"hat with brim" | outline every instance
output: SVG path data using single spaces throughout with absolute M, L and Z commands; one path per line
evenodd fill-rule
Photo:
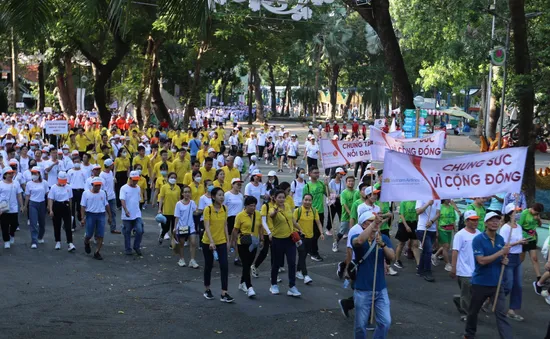
M 484 219 L 484 222 L 486 222 L 492 219 L 493 218 L 499 218 L 499 220 L 501 216 L 497 213 L 493 212 L 488 212 L 490 213 L 487 213 Z
M 139 181 L 140 179 L 140 177 L 139 172 L 135 171 L 131 171 L 130 174 L 130 179 L 133 180 Z
M 474 220 L 478 220 L 479 218 L 479 217 L 476 212 L 477 211 L 471 210 L 469 210 L 464 213 L 464 219 L 467 220 L 469 219 Z
M 244 181 L 239 178 L 233 178 L 231 182 L 232 185 L 236 183 L 244 183 L 242 182 Z
M 93 186 L 100 186 L 102 185 L 102 181 L 101 178 L 97 177 L 96 176 L 93 180 L 92 178 L 92 182 L 91 182 Z

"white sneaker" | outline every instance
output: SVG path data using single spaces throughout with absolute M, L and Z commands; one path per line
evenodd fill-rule
M 10 237 L 10 242 L 9 240 L 10 244 L 14 244 L 14 242 L 15 238 L 11 236 Z
M 11 247 L 10 242 L 8 241 L 4 243 L 4 248 L 6 249 L 10 249 Z
M 255 295 L 256 297 L 256 294 L 253 288 L 251 287 L 249 288 L 248 288 L 247 292 L 247 296 L 250 298 L 254 297 Z
M 37 249 L 37 244 L 32 243 L 34 244 L 31 245 L 31 249 Z
M 245 283 L 243 282 L 244 283 L 240 283 L 238 287 L 238 289 L 244 292 L 245 293 L 249 292 L 248 291 L 248 290 Z
M 279 290 L 278 285 L 272 285 L 269 290 L 272 293 L 270 294 L 276 295 L 280 294 Z
M 297 286 L 294 286 L 288 290 L 287 293 L 288 296 L 298 297 L 302 295 L 301 294 L 296 287 Z
M 437 256 L 434 254 L 432 254 L 431 259 L 432 265 L 434 266 L 438 266 L 439 263 L 438 262 Z
M 278 270 L 279 273 L 285 272 L 285 268 L 284 267 L 280 267 Z
M 266 158 L 265 162 L 266 166 L 268 164 L 268 160 Z
M 452 266 L 449 262 L 448 264 L 446 264 L 444 269 L 449 272 L 452 270 Z
M 191 259 L 189 263 L 189 267 L 194 268 L 192 269 L 196 269 L 200 267 L 199 266 L 197 262 L 193 259 Z
M 61 248 L 61 243 L 60 242 L 56 242 L 55 249 L 56 250 L 60 250 Z
M 178 264 L 180 267 L 185 267 L 186 265 L 186 263 L 184 259 L 179 259 Z
M 297 271 L 296 274 L 296 278 L 300 280 L 303 280 L 304 278 L 304 277 L 301 271 Z
M 187 247 L 188 245 L 188 241 L 185 241 L 184 243 L 184 247 Z
M 388 269 L 388 274 L 392 276 L 394 276 L 398 274 L 398 272 L 394 270 L 390 265 Z
M 68 248 L 68 252 L 72 252 L 76 250 L 76 248 L 73 243 L 69 243 Z
M 304 278 L 304 284 L 308 284 L 312 282 L 313 281 L 311 277 L 308 275 L 307 274 Z
M 282 280 L 278 275 L 277 277 L 277 283 L 283 282 L 282 281 Z
M 338 253 L 338 244 L 335 242 L 333 242 L 332 249 L 332 251 L 336 253 L 337 251 Z
M 170 236 L 167 232 L 164 237 L 164 240 L 169 240 L 170 238 Z
M 254 278 L 258 278 L 259 277 L 257 269 L 254 264 L 253 266 L 252 264 L 251 269 L 251 274 Z
M 41 244 L 45 243 L 44 239 L 38 239 L 38 243 Z

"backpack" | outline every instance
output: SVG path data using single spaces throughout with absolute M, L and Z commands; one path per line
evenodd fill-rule
M 298 216 L 296 222 L 300 222 L 299 221 L 301 217 L 302 211 L 302 206 L 301 206 L 299 207 L 298 208 Z M 312 208 L 314 219 L 315 221 L 315 216 L 319 214 L 318 213 L 316 209 L 312 207 Z

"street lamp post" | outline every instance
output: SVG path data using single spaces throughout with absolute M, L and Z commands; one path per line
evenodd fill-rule
M 416 108 L 416 112 L 415 131 L 415 138 L 418 138 L 419 134 L 419 126 L 420 110 L 424 103 L 424 97 L 420 96 L 416 96 L 413 100 L 413 104 L 414 104 Z
M 505 93 L 507 78 L 507 61 L 509 49 L 510 37 L 510 30 L 511 26 L 509 21 L 506 22 L 507 27 L 507 31 L 505 47 L 505 56 L 506 58 L 503 67 L 503 84 L 501 97 L 500 116 L 499 136 L 498 139 L 498 149 L 501 149 L 502 143 L 502 134 L 504 122 L 504 117 Z

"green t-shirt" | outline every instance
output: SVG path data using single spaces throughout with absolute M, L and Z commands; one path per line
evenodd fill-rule
M 402 201 L 400 204 L 399 211 L 400 215 L 402 215 L 406 221 L 417 221 L 416 205 L 416 201 Z
M 303 196 L 308 193 L 312 195 L 313 199 L 312 206 L 320 213 L 324 213 L 324 197 L 326 193 L 326 189 L 324 183 L 320 181 L 315 182 L 317 183 L 309 182 L 305 186 L 303 190 Z
M 385 214 L 390 212 L 390 203 L 388 202 L 384 202 L 376 201 L 375 204 L 377 206 L 380 208 L 380 214 Z M 387 221 L 380 225 L 380 230 L 385 230 L 390 228 L 389 226 L 389 222 Z
M 523 230 L 523 238 L 530 238 L 530 242 L 532 240 L 536 240 L 537 238 L 536 234 L 536 230 L 539 225 L 538 222 L 530 212 L 529 209 L 526 209 L 521 212 L 519 223 L 521 226 Z
M 353 219 L 356 224 L 358 221 L 358 206 L 362 204 L 364 202 L 362 199 L 358 199 L 354 201 L 351 208 L 351 212 L 350 219 Z
M 486 212 L 485 208 L 482 206 L 477 207 L 476 205 L 472 204 L 471 204 L 466 207 L 466 210 L 474 210 L 479 218 L 478 225 L 478 227 L 477 227 L 480 232 L 484 232 L 485 230 L 484 217 L 485 219 Z
M 445 204 L 441 204 L 440 211 L 440 216 L 438 220 L 438 226 L 439 230 L 444 230 L 443 226 L 451 225 L 455 226 L 454 225 L 456 221 L 456 216 L 454 208 L 451 205 L 447 206 Z
M 344 207 L 344 205 L 348 207 L 351 210 L 354 200 L 354 196 L 356 191 L 354 190 L 345 189 L 340 195 L 340 200 L 342 207 L 342 216 L 341 221 L 348 221 L 350 220 L 350 216 L 347 211 Z
M 354 195 L 353 199 L 354 201 L 359 200 L 361 200 L 361 195 L 359 189 L 356 189 Z

